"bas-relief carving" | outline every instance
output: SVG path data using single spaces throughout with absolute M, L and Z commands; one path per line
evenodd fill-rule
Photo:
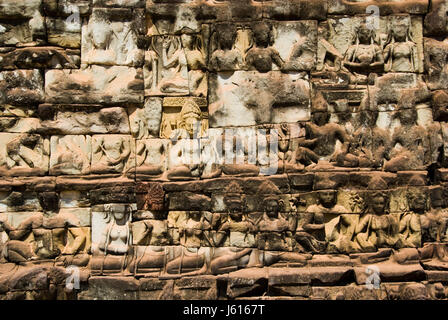
M 106 173 L 120 173 L 125 174 L 135 169 L 135 145 L 131 136 L 125 135 L 94 135 L 92 138 L 92 152 L 91 173 L 103 174 Z
M 207 94 L 207 76 L 205 72 L 206 64 L 206 44 L 204 39 L 204 35 L 193 33 L 192 30 L 184 30 L 183 34 L 179 36 L 156 36 L 150 37 L 148 50 L 145 53 L 144 77 L 145 81 L 145 95 L 168 95 L 166 96 L 187 95 L 200 96 L 205 97 Z
M 91 65 L 84 69 L 74 70 L 48 70 L 45 74 L 45 89 L 48 102 L 61 103 L 121 103 L 125 102 L 130 103 L 141 103 L 143 100 L 143 95 L 140 89 L 143 88 L 142 70 L 123 66 L 103 66 Z
M 124 271 L 128 264 L 132 250 L 132 246 L 133 240 L 131 223 L 133 206 L 126 204 L 107 204 L 98 209 L 103 210 L 92 212 L 92 258 L 90 266 L 95 271 L 110 273 L 119 273 Z
M 371 83 L 377 75 L 386 72 L 408 72 L 419 73 L 423 72 L 423 45 L 421 21 L 406 14 L 385 16 L 378 19 L 379 30 L 372 29 L 366 16 L 346 18 L 332 18 L 320 24 L 318 45 L 316 70 L 313 74 L 316 83 L 323 86 L 342 87 L 349 87 L 349 85 L 365 85 Z
M 159 137 L 159 134 L 162 116 L 162 98 L 152 98 L 154 97 L 145 99 L 145 102 L 143 108 L 139 108 L 135 107 L 129 109 L 129 117 L 130 129 L 132 134 L 136 139 L 149 138 L 155 138 Z
M 89 19 L 89 23 L 83 26 L 82 32 L 83 36 L 81 49 L 82 57 L 82 63 L 88 64 L 111 65 L 140 66 L 143 62 L 145 52 L 137 47 L 137 31 L 133 26 L 133 21 L 115 21 L 111 20 L 106 11 L 99 9 L 94 9 Z
M 1 159 L 3 175 L 43 175 L 48 172 L 49 156 L 49 140 L 37 135 L 23 134 L 1 133 L 0 138 L 2 141 Z
M 256 273 L 269 265 L 272 278 L 305 269 L 311 274 L 329 266 L 353 270 L 356 284 L 364 283 L 363 265 L 379 262 L 384 279 L 443 279 L 446 266 L 447 213 L 445 200 L 446 126 L 444 33 L 428 27 L 429 19 L 422 20 L 426 10 L 437 10 L 425 1 L 332 1 L 327 4 L 332 14 L 327 19 L 290 21 L 305 1 L 289 1 L 283 13 L 268 8 L 272 3 L 257 3 L 258 9 L 245 14 L 237 12 L 234 2 L 210 1 L 199 10 L 195 1 L 154 1 L 147 4 L 147 29 L 143 31 L 134 16 L 119 24 L 116 20 L 118 12 L 130 14 L 129 3 L 100 0 L 91 15 L 88 8 L 82 9 L 81 69 L 77 70 L 79 52 L 65 48 L 80 48 L 81 25 L 69 26 L 57 17 L 60 9 L 69 14 L 64 1 L 47 19 L 48 43 L 64 47 L 53 52 L 51 47 L 2 50 L 4 68 L 23 68 L 28 70 L 2 71 L 3 91 L 0 112 L 2 182 L 0 200 L 3 261 L 19 264 L 51 263 L 84 266 L 91 275 L 136 275 L 155 280 L 230 273 L 247 268 Z M 114 192 L 98 197 L 91 186 L 101 187 L 105 184 L 129 183 L 128 203 L 96 205 L 114 197 Z M 266 145 L 249 145 L 255 129 L 278 130 L 278 158 L 273 159 Z M 36 33 L 28 33 L 26 23 L 6 28 L 8 37 L 14 30 L 18 37 L 7 42 L 15 47 L 40 43 L 38 16 Z M 397 289 L 396 297 L 424 297 L 436 290 L 441 297 L 440 286 L 416 285 Z M 310 284 L 313 295 L 336 293 L 336 297 L 359 297 L 357 290 L 340 289 L 326 283 L 322 289 Z M 371 3 L 381 8 L 380 29 L 370 30 L 364 12 Z M 274 177 L 260 177 L 274 160 L 276 169 Z M 262 10 L 271 20 L 249 21 Z M 273 284 L 271 290 L 296 290 Z M 228 296 L 237 291 L 229 279 Z M 42 68 L 46 69 L 45 95 L 43 91 Z M 141 15 L 144 2 L 133 2 Z M 14 60 L 23 53 L 24 61 Z M 394 297 L 393 284 L 388 295 Z
M 1 221 L 1 228 L 7 235 L 7 240 L 3 244 L 3 251 L 6 259 L 11 262 L 18 263 L 23 263 L 28 261 L 55 258 L 62 263 L 67 259 L 79 265 L 86 265 L 89 259 L 87 253 L 90 247 L 90 229 L 82 227 L 78 217 L 70 212 L 64 212 L 48 218 L 41 213 L 33 213 L 26 217 L 17 225 L 13 225 L 8 221 L 5 220 Z
M 169 140 L 161 139 L 144 139 L 136 141 L 136 173 L 138 176 L 143 175 L 155 176 L 159 176 L 165 172 L 167 168 Z
M 90 172 L 91 152 L 91 137 L 79 135 L 75 136 L 69 135 L 64 136 L 52 136 L 50 142 L 51 153 L 50 162 L 50 174 L 58 175 L 61 174 L 87 174 Z
M 83 134 L 106 133 L 121 133 L 125 134 L 130 132 L 128 117 L 125 109 L 120 107 L 104 108 L 98 111 L 82 110 L 59 109 L 55 106 L 55 112 L 51 118 L 41 121 L 41 127 L 39 130 L 46 132 L 64 134 Z
M 163 138 L 177 139 L 181 137 L 186 138 L 197 138 L 207 136 L 208 125 L 207 102 L 205 99 L 199 98 L 164 98 L 163 105 L 163 112 L 160 127 L 160 137 Z

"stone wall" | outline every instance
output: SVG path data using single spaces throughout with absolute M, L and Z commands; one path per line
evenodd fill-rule
M 445 299 L 448 294 L 448 59 L 448 1 L 442 0 L 94 0 L 1 0 L 0 5 L 0 213 L 0 299 L 236 299 L 245 298 L 284 299 Z

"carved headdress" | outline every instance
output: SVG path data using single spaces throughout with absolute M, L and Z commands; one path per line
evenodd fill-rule
M 265 180 L 259 187 L 257 191 L 257 194 L 262 195 L 266 200 L 271 199 L 273 199 L 278 200 L 281 193 L 281 192 L 277 186 L 269 180 Z

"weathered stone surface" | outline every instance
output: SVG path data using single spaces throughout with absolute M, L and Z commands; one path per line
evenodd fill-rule
M 71 20 L 46 17 L 47 35 L 49 44 L 63 47 L 81 49 L 81 21 L 74 19 Z
M 381 300 L 446 299 L 448 276 L 448 149 L 447 4 L 446 0 L 80 0 L 0 0 L 0 299 L 305 300 Z
M 62 134 L 93 134 L 104 133 L 129 134 L 130 130 L 128 116 L 126 110 L 120 107 L 103 108 L 98 111 L 93 111 L 91 106 L 79 106 L 79 109 L 74 106 L 63 106 L 44 104 L 39 106 L 39 113 L 42 120 L 39 131 L 43 133 Z
M 50 70 L 45 73 L 45 88 L 47 96 L 47 102 L 54 103 L 104 103 L 112 104 L 124 102 L 138 103 L 143 101 L 143 83 L 141 70 L 120 66 L 103 67 L 94 65 L 83 70 Z
M 137 47 L 137 43 L 138 29 L 134 28 L 138 21 L 125 21 L 122 17 L 132 16 L 129 11 L 107 10 L 94 8 L 88 24 L 84 25 L 82 31 L 83 36 L 81 50 L 82 56 L 81 63 L 89 65 L 111 65 L 142 66 L 144 57 L 143 51 Z M 136 9 L 132 13 L 136 19 L 143 17 L 143 12 Z M 114 20 L 117 16 L 121 17 L 119 21 Z
M 2 96 L 0 102 L 3 105 L 32 105 L 43 101 L 44 96 L 43 87 L 43 79 L 38 69 L 34 69 L 32 70 L 22 70 L 6 71 L 0 72 L 0 87 L 2 90 Z
M 273 71 L 265 74 L 252 72 L 238 71 L 232 74 L 221 74 L 210 76 L 211 93 L 209 110 L 211 127 L 240 126 L 248 126 L 260 123 L 274 123 L 304 121 L 309 119 L 309 107 L 310 90 L 308 82 L 300 78 L 299 74 L 285 74 Z

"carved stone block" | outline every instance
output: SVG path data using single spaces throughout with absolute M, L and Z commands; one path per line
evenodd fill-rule
M 145 103 L 143 108 L 135 108 L 130 109 L 129 114 L 129 119 L 131 131 L 132 135 L 137 139 L 148 138 L 155 138 L 159 137 L 159 133 L 160 129 L 162 114 L 162 98 L 151 97 L 145 99 Z
M 43 79 L 38 69 L 34 69 L 32 70 L 22 70 L 6 71 L 0 72 L 0 88 L 4 93 L 0 100 L 0 104 L 5 105 L 19 105 L 28 104 L 30 105 L 42 102 L 44 96 L 43 87 Z
M 65 136 L 52 136 L 50 140 L 51 149 L 50 166 L 50 174 L 54 175 L 67 174 L 86 174 L 90 173 L 91 151 L 91 136 L 73 135 L 67 135 Z
M 112 103 L 129 102 L 139 103 L 143 102 L 143 84 L 142 73 L 140 69 L 129 68 L 125 66 L 114 66 L 106 67 L 93 65 L 83 70 L 50 70 L 45 73 L 45 89 L 47 96 L 47 101 L 51 103 Z
M 265 123 L 275 123 L 305 121 L 309 119 L 309 109 L 310 89 L 308 81 L 303 79 L 297 74 L 284 74 L 278 71 L 263 73 L 252 71 L 238 71 L 231 74 L 224 74 L 210 75 L 210 99 L 209 103 L 210 127 L 239 126 L 247 126 Z
M 127 111 L 120 107 L 103 108 L 98 111 L 95 110 L 94 106 L 85 106 L 81 105 L 77 108 L 72 105 L 65 106 L 46 104 L 39 105 L 39 113 L 42 120 L 40 130 L 41 132 L 59 134 L 84 134 L 107 133 L 115 133 L 126 134 L 130 133 Z
M 158 96 L 162 95 L 171 96 L 175 96 L 192 95 L 205 97 L 207 94 L 207 75 L 205 72 L 207 57 L 207 27 L 200 33 L 195 33 L 190 30 L 186 30 L 182 35 L 158 36 L 153 36 L 149 37 L 148 49 L 145 53 L 145 62 L 143 71 L 145 84 L 145 95 Z
M 2 163 L 1 168 L 2 175 L 33 175 L 43 175 L 48 172 L 49 158 L 49 140 L 38 135 L 2 133 L 0 135 L 2 149 L 0 158 Z
M 125 135 L 92 135 L 92 152 L 91 173 L 120 173 L 125 174 L 129 173 L 133 174 L 135 167 L 135 144 L 131 136 Z
M 83 36 L 81 49 L 82 57 L 81 62 L 89 65 L 93 64 L 102 65 L 118 65 L 133 66 L 140 67 L 143 63 L 144 55 L 143 51 L 137 47 L 138 29 L 135 27 L 139 21 L 133 21 L 139 18 L 139 11 L 137 8 L 132 15 L 130 11 L 120 11 L 120 15 L 116 14 L 117 9 L 103 10 L 105 9 L 94 8 L 90 17 L 89 23 L 84 25 L 82 31 Z M 133 18 L 133 20 L 122 20 L 128 18 Z M 115 20 L 119 17 L 119 21 Z

